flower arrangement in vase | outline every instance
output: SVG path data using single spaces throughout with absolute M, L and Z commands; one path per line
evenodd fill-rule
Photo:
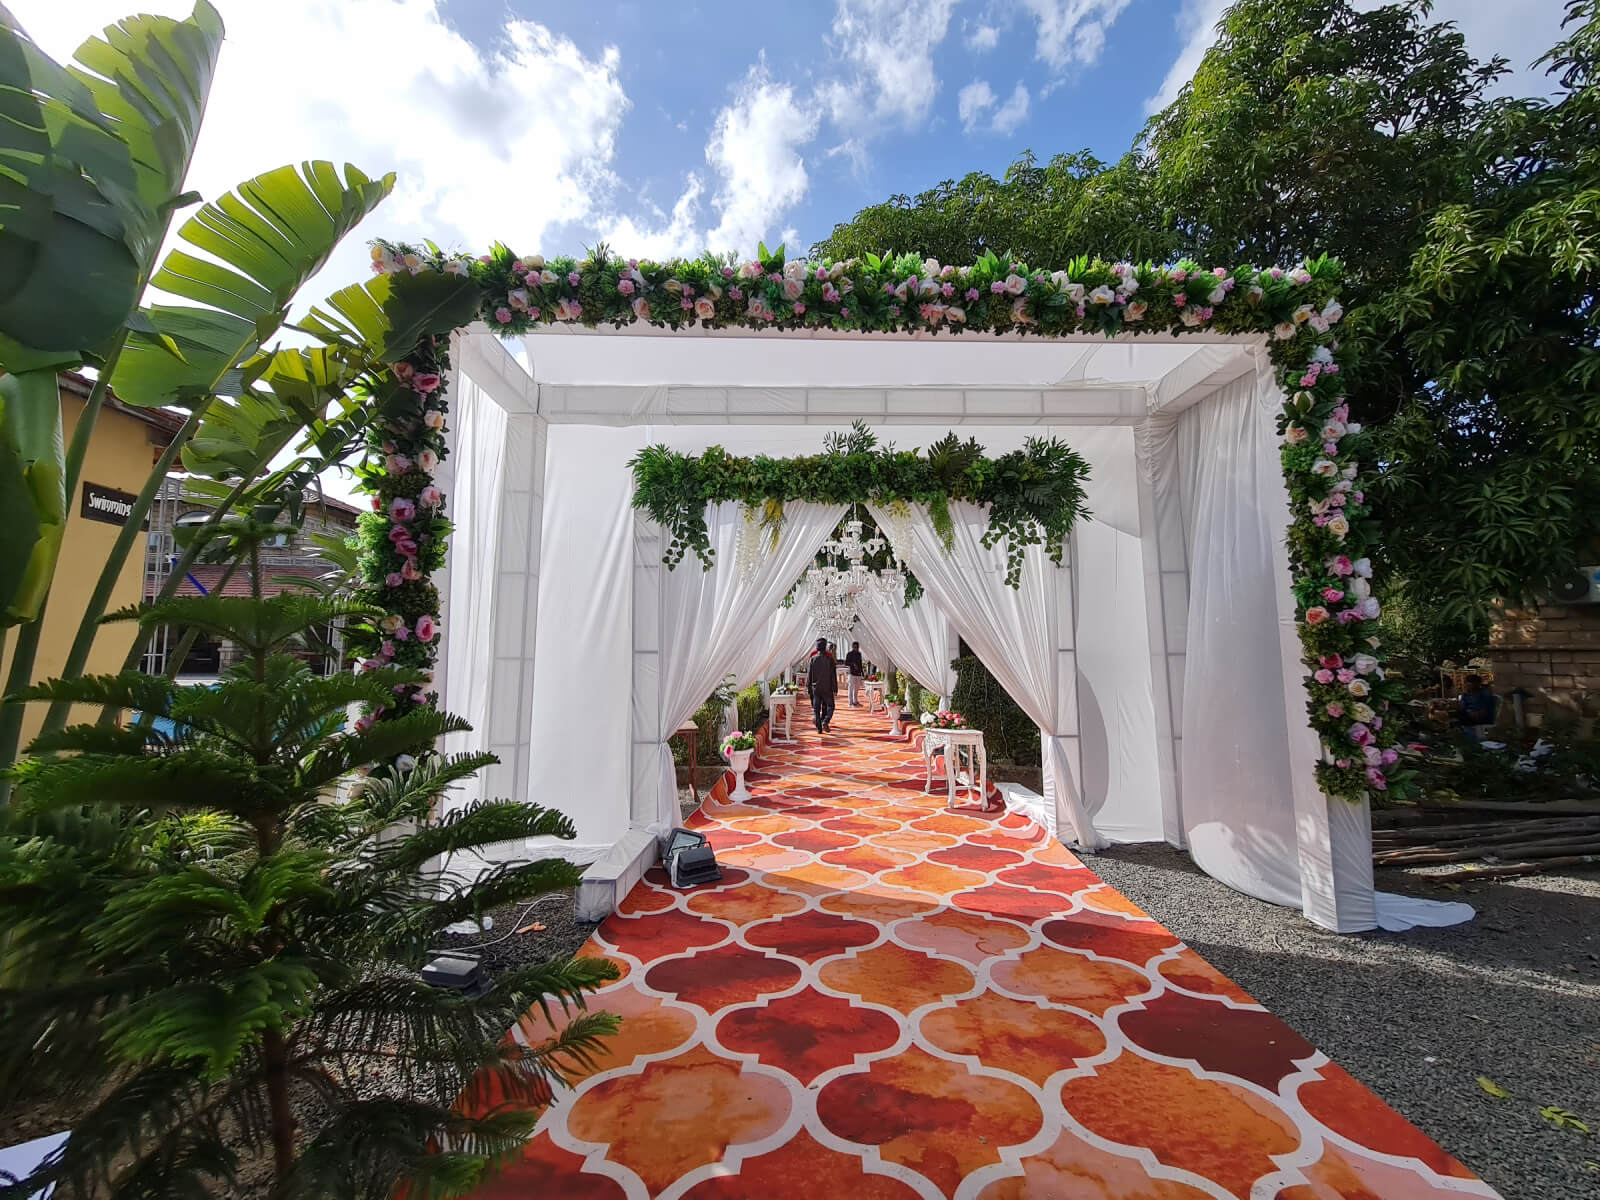
M 949 710 L 941 710 L 935 713 L 923 713 L 921 720 L 922 724 L 929 729 L 948 730 L 963 730 L 969 728 L 964 717 L 959 713 Z
M 749 767 L 757 739 L 753 733 L 734 730 L 722 740 L 721 749 L 735 777 L 735 786 L 728 796 L 731 802 L 741 802 L 752 798 L 745 782 L 745 774 Z

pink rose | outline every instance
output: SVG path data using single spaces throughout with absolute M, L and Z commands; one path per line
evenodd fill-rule
M 403 455 L 391 454 L 386 457 L 385 462 L 386 470 L 391 474 L 397 475 L 404 474 L 411 468 L 411 461 Z
M 1187 272 L 1182 268 L 1177 268 L 1171 273 L 1171 277 L 1174 282 L 1184 282 L 1187 277 Z
M 1350 559 L 1346 556 L 1341 555 L 1330 559 L 1327 565 L 1330 573 L 1336 576 L 1349 576 L 1354 573 L 1355 569 Z
M 410 581 L 414 581 L 419 580 L 423 577 L 421 571 L 417 568 L 415 557 L 408 557 L 403 565 L 402 570 L 400 574 L 403 580 Z
M 1319 625 L 1327 621 L 1330 615 L 1327 609 L 1321 606 L 1314 606 L 1307 609 L 1304 619 L 1307 625 L 1314 626 Z
M 793 306 L 793 311 L 796 316 L 800 316 L 804 314 L 806 310 L 806 305 L 802 302 L 796 302 Z
M 1355 678 L 1355 672 L 1348 668 L 1339 669 L 1336 676 L 1340 684 L 1350 684 Z
M 495 310 L 495 317 L 498 322 L 503 324 L 511 322 L 512 317 L 511 310 L 505 307 L 500 307 Z
M 1336 670 L 1343 665 L 1342 655 L 1337 654 L 1323 655 L 1319 660 L 1319 665 L 1323 667 Z
M 1385 791 L 1387 786 L 1386 779 L 1382 770 L 1374 765 L 1366 768 L 1366 776 L 1369 787 L 1376 791 Z
M 416 373 L 412 380 L 413 390 L 424 395 L 434 392 L 440 387 L 442 381 L 440 375 L 436 373 Z
M 1181 309 L 1186 305 L 1187 301 L 1186 295 L 1182 293 L 1176 293 L 1173 298 L 1173 302 L 1175 306 Z
M 392 521 L 403 523 L 412 520 L 415 515 L 415 506 L 412 500 L 402 497 L 397 497 L 390 503 L 389 516 Z
M 418 551 L 417 543 L 409 537 L 405 537 L 395 542 L 395 548 L 397 553 L 404 557 L 415 557 Z
M 574 287 L 578 287 L 581 281 L 581 275 L 578 271 L 573 271 L 568 274 L 567 280 L 570 286 Z
M 388 588 L 396 588 L 400 587 L 403 581 L 400 573 L 396 572 L 391 572 L 386 575 L 385 583 Z
M 418 498 L 419 505 L 432 509 L 438 508 L 442 502 L 442 495 L 438 487 L 430 485 L 422 490 Z
M 364 716 L 355 721 L 355 730 L 362 733 L 369 731 L 373 726 L 375 722 L 373 716 Z
M 425 614 L 418 618 L 416 625 L 416 633 L 419 640 L 423 642 L 432 642 L 437 632 L 436 622 L 433 616 Z
M 981 294 L 977 288 L 969 288 L 964 294 L 966 299 L 970 302 L 978 300 Z
M 397 362 L 392 365 L 392 370 L 395 376 L 398 380 L 403 381 L 410 379 L 414 372 L 414 366 L 410 363 L 402 360 Z
M 1343 598 L 1344 593 L 1340 590 L 1336 588 L 1329 587 L 1324 589 L 1321 593 L 1322 599 L 1329 604 L 1336 603 Z
M 1341 758 L 1335 761 L 1335 765 L 1340 769 L 1348 769 L 1351 764 L 1350 760 Z
M 1323 447 L 1324 453 L 1330 456 L 1337 454 L 1338 450 L 1338 445 L 1334 442 L 1330 441 L 1324 443 Z
M 694 302 L 695 316 L 701 320 L 709 320 L 715 317 L 715 304 L 709 297 L 701 297 Z
M 431 473 L 437 468 L 439 460 L 436 452 L 431 449 L 424 449 L 418 454 L 417 464 L 422 471 Z
M 1337 718 L 1342 717 L 1344 710 L 1342 703 L 1338 702 L 1331 702 L 1326 705 L 1327 715 L 1332 718 Z
M 1334 680 L 1334 674 L 1330 671 L 1324 668 L 1316 671 L 1313 677 L 1317 683 L 1326 685 L 1331 684 Z
M 393 631 L 394 640 L 401 642 L 408 640 L 410 636 L 410 629 L 402 622 L 397 625 Z
M 634 294 L 635 288 L 633 281 L 627 278 L 622 278 L 619 282 L 618 289 L 621 294 L 626 296 Z
M 393 640 L 386 639 L 381 643 L 380 650 L 380 654 L 387 659 L 392 659 L 396 653 L 396 649 Z
M 735 274 L 735 269 L 730 266 L 724 266 L 721 272 L 724 278 L 733 278 Z
M 1390 748 L 1386 748 L 1381 751 L 1381 764 L 1386 766 L 1391 765 L 1397 761 L 1399 756 L 1397 750 Z
M 1364 746 L 1373 740 L 1373 731 L 1366 725 L 1359 722 L 1352 724 L 1348 732 L 1349 739 L 1354 745 Z
M 649 320 L 651 316 L 651 312 L 647 300 L 643 297 L 636 297 L 632 302 L 632 310 L 638 320 Z

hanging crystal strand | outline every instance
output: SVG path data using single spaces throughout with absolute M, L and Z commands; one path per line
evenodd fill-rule
M 750 582 L 759 571 L 763 554 L 763 541 L 759 509 L 748 503 L 743 505 L 735 543 L 735 565 L 743 582 Z
M 912 514 L 908 503 L 903 500 L 894 500 L 884 506 L 881 527 L 891 553 L 899 565 L 903 567 L 910 565 L 912 556 Z

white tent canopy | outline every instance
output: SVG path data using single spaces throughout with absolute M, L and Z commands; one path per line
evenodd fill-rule
M 1212 336 L 1152 339 L 836 336 L 770 332 L 611 333 L 560 327 L 525 340 L 521 363 L 481 328 L 456 335 L 452 469 L 478 479 L 458 521 L 442 586 L 450 635 L 441 660 L 443 704 L 468 708 L 477 719 L 476 743 L 500 755 L 482 790 L 563 808 L 578 825 L 578 857 L 592 856 L 660 816 L 660 675 L 677 642 L 665 615 L 662 530 L 634 510 L 628 460 L 646 444 L 786 457 L 820 451 L 825 435 L 862 419 L 899 447 L 925 446 L 955 427 L 998 454 L 1037 434 L 1062 437 L 1089 462 L 1088 518 L 1073 532 L 1065 566 L 1037 584 L 1061 597 L 1050 622 L 1060 690 L 1050 711 L 1056 749 L 1082 806 L 1085 843 L 1161 840 L 1190 848 L 1199 866 L 1235 887 L 1344 932 L 1435 916 L 1393 915 L 1373 890 L 1367 811 L 1317 790 L 1283 541 L 1289 518 L 1273 422 L 1282 400 L 1259 339 Z M 725 635 L 738 643 L 718 653 L 747 671 L 757 666 L 746 646 L 770 633 L 771 609 Z M 1011 797 L 1065 841 L 1074 836 L 1037 797 Z M 691 556 L 677 571 L 701 570 Z

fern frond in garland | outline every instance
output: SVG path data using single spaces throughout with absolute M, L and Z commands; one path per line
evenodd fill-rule
M 787 500 L 853 505 L 904 502 L 927 506 L 936 532 L 948 551 L 953 545 L 954 529 L 948 506 L 953 500 L 985 505 L 991 510 L 984 546 L 1006 542 L 1009 585 L 1017 587 L 1026 547 L 1043 543 L 1059 564 L 1066 538 L 1076 521 L 1085 514 L 1083 482 L 1090 472 L 1087 463 L 1060 439 L 1029 438 L 1025 448 L 990 460 L 976 439 L 961 440 L 952 432 L 921 452 L 879 446 L 876 437 L 859 420 L 849 433 L 828 433 L 823 453 L 786 459 L 730 456 L 719 446 L 693 457 L 660 445 L 643 448 L 630 462 L 634 480 L 634 505 L 667 530 L 668 542 L 662 561 L 675 569 L 691 551 L 708 568 L 714 558 L 706 522 L 706 505 L 735 500 L 762 512 L 762 529 L 775 540 Z

